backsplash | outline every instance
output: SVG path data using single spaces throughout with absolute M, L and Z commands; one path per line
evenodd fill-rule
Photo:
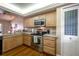
M 38 28 L 24 28 L 24 32 L 28 32 L 33 33 L 34 32 L 35 33 L 36 32 Z M 45 29 L 49 30 L 49 34 L 57 35 L 56 34 L 56 28 L 54 28 L 50 27 L 52 28 L 47 28 Z
M 54 27 L 52 28 L 46 28 L 49 29 L 49 34 L 53 34 L 56 35 L 56 28 Z
M 24 28 L 24 32 L 31 32 L 36 30 L 36 28 Z

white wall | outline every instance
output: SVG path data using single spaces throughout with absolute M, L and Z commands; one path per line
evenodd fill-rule
M 17 15 L 15 19 L 11 21 L 12 27 L 16 26 L 14 25 L 17 24 L 17 26 L 16 30 L 23 30 L 23 17 L 19 16 L 18 17 Z
M 7 20 L 0 19 L 0 24 L 2 24 L 2 30 L 4 34 L 9 33 L 7 32 L 11 29 L 11 25 L 10 21 L 5 21 Z

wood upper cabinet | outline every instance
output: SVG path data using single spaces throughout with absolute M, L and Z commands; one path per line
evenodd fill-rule
M 34 20 L 38 20 L 39 18 L 39 16 L 33 16 L 35 17 L 27 18 L 24 20 L 24 27 L 34 27 Z
M 24 27 L 34 27 L 34 22 L 33 18 L 28 18 L 24 20 Z
M 56 26 L 56 12 L 50 12 L 52 13 L 47 13 L 46 16 L 46 26 Z
M 24 35 L 23 42 L 25 45 L 30 46 L 31 46 L 32 38 L 32 36 L 27 34 L 28 35 Z
M 45 19 L 46 19 L 46 27 L 55 26 L 56 26 L 56 11 L 55 11 L 48 13 L 39 15 L 32 17 L 26 18 L 24 21 L 24 26 L 27 27 L 34 27 L 34 20 Z
M 43 39 L 44 45 L 43 43 L 44 47 L 43 48 L 45 53 L 51 54 L 52 55 L 56 55 L 56 38 L 52 37 L 43 37 Z
M 39 14 L 38 16 L 34 16 L 32 19 L 34 20 L 32 21 L 37 20 L 39 19 Z
M 39 19 L 46 19 L 46 15 L 44 14 L 40 15 L 39 14 Z

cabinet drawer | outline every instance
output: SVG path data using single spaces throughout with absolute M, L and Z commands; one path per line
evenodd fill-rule
M 44 52 L 45 52 L 52 55 L 56 55 L 56 54 L 55 51 L 56 53 L 55 48 L 47 47 L 49 46 L 44 46 Z
M 31 46 L 31 42 L 25 41 L 24 44 L 30 46 Z
M 55 41 L 47 40 L 44 39 L 44 46 L 55 47 Z
M 33 38 L 29 35 L 26 36 L 25 34 L 23 42 L 25 45 L 31 46 L 32 39 Z
M 55 41 L 57 39 L 54 37 L 43 37 L 43 39 L 48 40 Z

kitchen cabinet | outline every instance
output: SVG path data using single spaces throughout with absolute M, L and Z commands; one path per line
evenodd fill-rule
M 13 37 L 13 47 L 15 47 L 19 46 L 23 44 L 23 35 L 17 35 Z
M 47 13 L 45 17 L 46 17 L 46 27 L 56 26 L 56 12 L 49 12 L 51 13 Z
M 44 14 L 40 15 L 39 14 L 39 19 L 46 19 L 46 15 Z
M 37 20 L 39 19 L 39 14 L 38 16 L 34 16 L 32 19 L 34 20 L 32 21 Z
M 39 16 L 33 16 L 35 17 L 30 17 L 25 19 L 24 22 L 24 27 L 34 27 L 34 20 L 39 20 Z
M 43 50 L 44 52 L 52 55 L 56 55 L 56 38 L 54 37 L 43 37 Z
M 3 52 L 5 52 L 9 50 L 19 46 L 23 44 L 23 36 L 21 35 L 18 35 L 14 36 L 3 38 L 4 39 L 3 42 Z
M 28 18 L 26 19 L 25 19 L 24 23 L 24 27 L 34 27 L 34 19 L 32 18 Z
M 12 41 L 13 43 L 13 41 L 12 37 L 7 37 L 9 38 L 4 38 L 3 43 L 3 52 L 5 52 L 11 49 L 12 49 L 13 45 Z
M 51 27 L 52 26 L 53 27 L 54 26 L 55 28 L 56 24 L 56 11 L 52 11 L 54 12 L 51 12 L 39 15 L 32 17 L 26 18 L 24 21 L 24 26 L 27 27 L 34 27 L 34 20 L 45 19 L 46 19 L 46 27 Z
M 24 36 L 23 43 L 28 46 L 31 46 L 32 38 L 32 36 L 28 34 L 25 34 Z
M 41 15 L 40 15 L 29 18 L 26 18 L 24 21 L 24 27 L 34 27 L 34 20 L 45 19 L 45 14 Z
M 22 45 L 23 43 L 23 35 L 20 35 L 16 37 L 18 38 L 17 41 L 18 45 Z
M 55 55 L 55 49 L 47 46 L 44 46 L 44 52 L 49 53 L 47 54 Z

